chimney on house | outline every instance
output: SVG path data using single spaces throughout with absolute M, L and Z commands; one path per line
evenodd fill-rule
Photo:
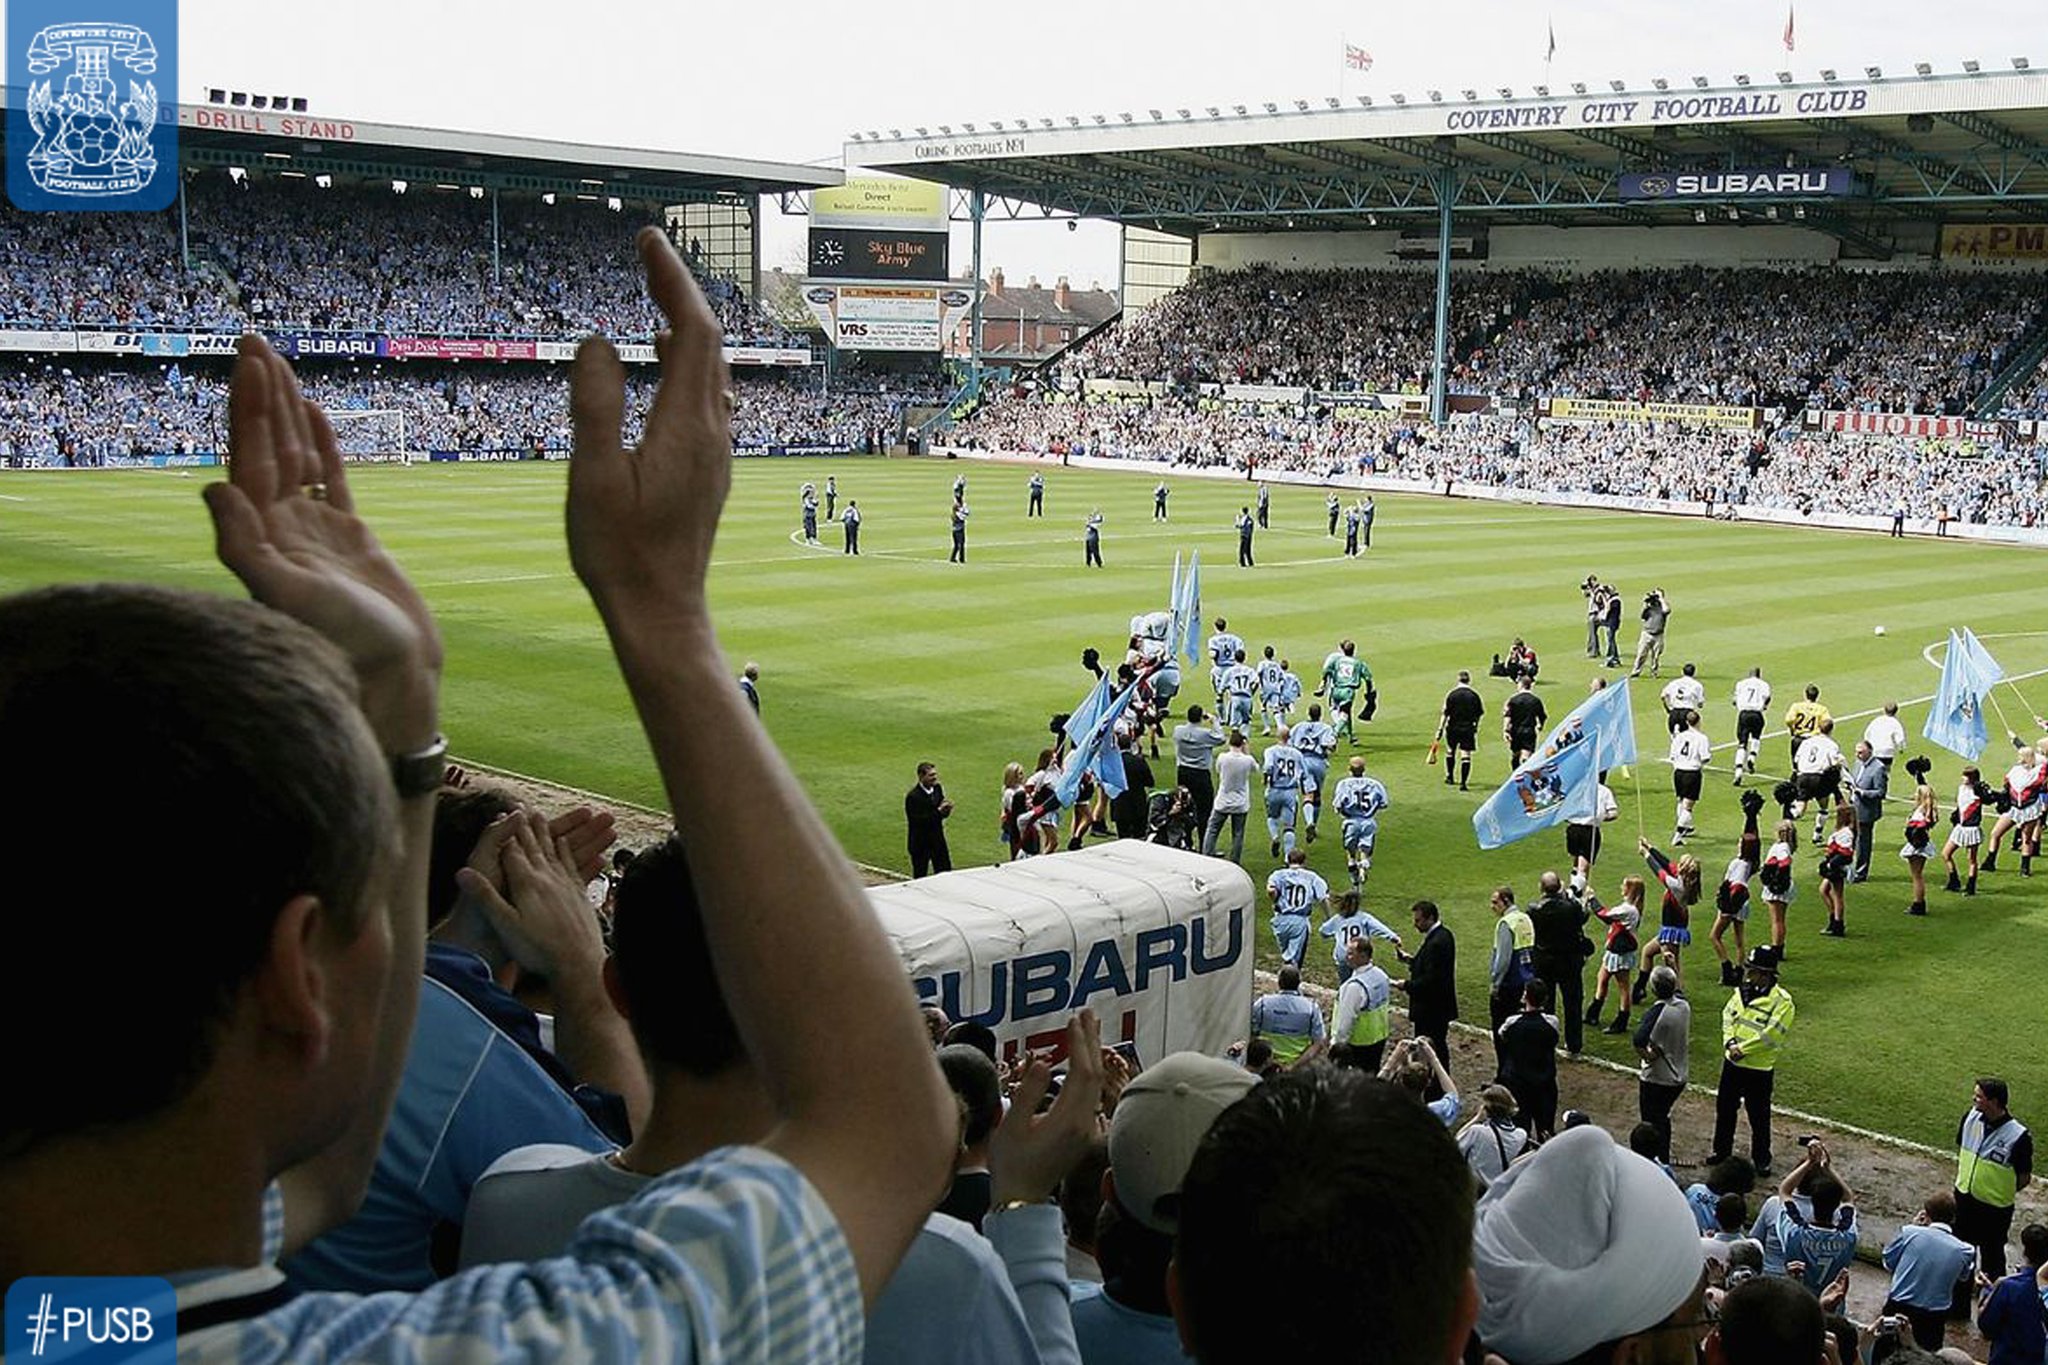
M 987 283 L 986 292 L 993 297 L 999 298 L 1003 296 L 1004 277 L 1002 269 L 998 266 L 991 270 Z
M 1057 279 L 1054 295 L 1054 302 L 1057 309 L 1063 312 L 1070 310 L 1070 288 L 1068 278 L 1063 275 Z
M 1028 277 L 1027 286 L 1028 290 L 1037 291 L 1042 287 L 1034 274 Z

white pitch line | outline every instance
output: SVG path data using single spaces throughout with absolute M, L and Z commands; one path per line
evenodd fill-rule
M 14 502 L 27 502 L 31 499 L 22 496 L 12 495 L 0 494 L 0 500 L 4 500 Z

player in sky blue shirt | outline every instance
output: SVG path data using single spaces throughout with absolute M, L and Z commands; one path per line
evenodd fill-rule
M 1306 721 L 1289 727 L 1290 741 L 1303 758 L 1302 797 L 1306 841 L 1315 842 L 1329 757 L 1338 743 L 1336 733 L 1323 719 L 1320 704 L 1311 703 Z
M 1262 715 L 1261 734 L 1272 734 L 1276 726 L 1283 723 L 1280 701 L 1283 667 L 1276 657 L 1274 646 L 1268 645 L 1263 648 L 1263 657 L 1255 666 L 1258 682 Z
M 1279 681 L 1279 718 L 1282 723 L 1290 723 L 1292 710 L 1302 696 L 1302 683 L 1299 677 L 1293 673 L 1287 659 L 1281 659 Z
M 1257 674 L 1244 661 L 1244 653 L 1240 650 L 1235 661 L 1224 670 L 1220 682 L 1222 695 L 1224 723 L 1249 732 L 1257 684 Z
M 1273 915 L 1273 928 L 1283 961 L 1299 968 L 1304 960 L 1312 911 L 1328 904 L 1329 888 L 1324 879 L 1305 865 L 1306 851 L 1296 849 L 1288 855 L 1287 863 L 1269 876 L 1267 887 Z
M 1335 912 L 1318 927 L 1319 936 L 1333 940 L 1333 962 L 1339 984 L 1350 975 L 1351 969 L 1347 958 L 1349 941 L 1362 935 L 1390 942 L 1398 948 L 1402 942 L 1400 936 L 1383 922 L 1360 907 L 1359 892 L 1346 891 L 1338 900 Z
M 1349 774 L 1336 785 L 1333 804 L 1344 821 L 1342 837 L 1353 888 L 1361 887 L 1369 870 L 1377 833 L 1377 814 L 1390 804 L 1385 788 L 1377 780 L 1365 775 L 1363 757 L 1354 756 L 1350 761 Z
M 1212 660 L 1212 682 L 1219 704 L 1224 692 L 1222 681 L 1225 671 L 1242 656 L 1245 646 L 1241 637 L 1228 631 L 1225 619 L 1220 617 L 1215 620 L 1215 632 L 1207 642 L 1207 651 Z
M 1280 857 L 1294 852 L 1303 763 L 1301 754 L 1289 742 L 1289 730 L 1284 726 L 1279 730 L 1276 742 L 1264 752 L 1261 767 L 1264 784 L 1266 814 L 1273 856 Z

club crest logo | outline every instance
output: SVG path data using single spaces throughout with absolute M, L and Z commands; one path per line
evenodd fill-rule
M 21 208 L 51 210 L 161 209 L 171 203 L 176 194 L 175 7 L 164 2 L 94 5 L 101 17 L 71 19 L 51 4 L 17 1 L 9 6 L 9 65 L 28 78 L 10 97 L 9 194 Z

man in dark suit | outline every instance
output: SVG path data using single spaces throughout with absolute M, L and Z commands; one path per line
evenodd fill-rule
M 1537 976 L 1553 985 L 1567 1052 L 1575 1056 L 1583 1049 L 1583 1003 L 1584 931 L 1591 914 L 1579 899 L 1567 892 L 1557 871 L 1545 871 L 1539 882 L 1540 898 L 1529 912 L 1535 935 L 1532 963 Z
M 953 804 L 945 796 L 934 764 L 925 761 L 917 766 L 917 783 L 907 793 L 904 801 L 908 838 L 908 850 L 913 869 L 913 877 L 920 878 L 934 872 L 951 871 L 950 855 L 943 822 L 952 814 Z
M 1414 952 L 1397 951 L 1397 958 L 1410 967 L 1409 979 L 1392 984 L 1406 994 L 1414 1034 L 1427 1040 L 1448 1069 L 1451 1055 L 1448 1043 L 1448 1025 L 1458 1017 L 1455 989 L 1456 942 L 1450 929 L 1441 923 L 1439 908 L 1429 900 L 1417 900 L 1411 909 L 1412 919 L 1419 938 Z M 1440 1097 L 1433 1082 L 1431 1099 Z

